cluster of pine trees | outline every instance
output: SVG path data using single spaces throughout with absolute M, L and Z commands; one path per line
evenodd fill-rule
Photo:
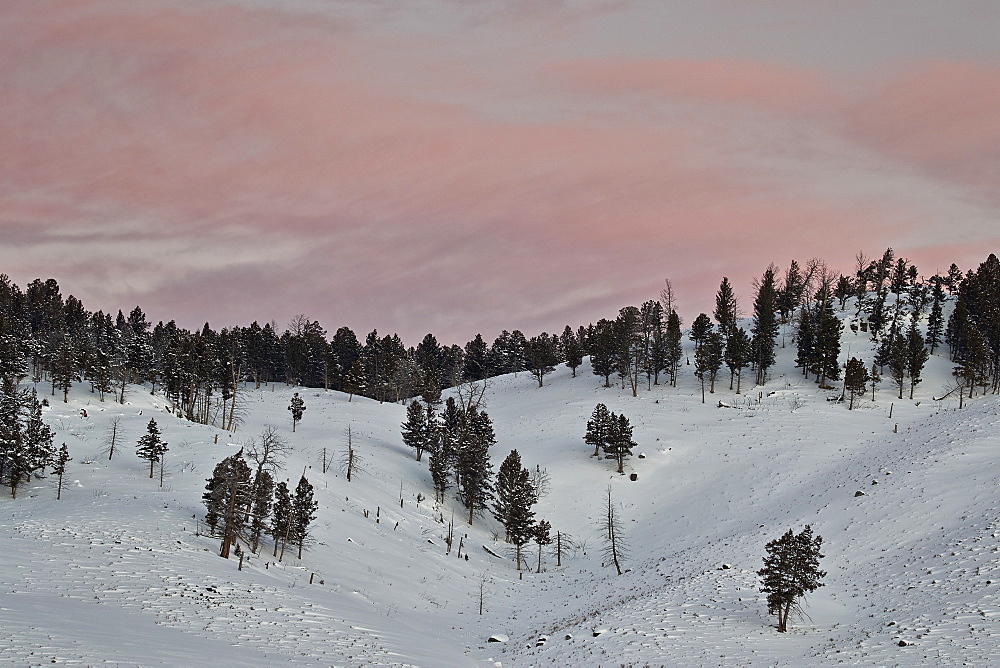
M 586 425 L 586 433 L 584 439 L 587 444 L 595 446 L 593 456 L 597 456 L 602 450 L 607 458 L 614 458 L 617 462 L 617 473 L 624 473 L 624 464 L 626 457 L 631 456 L 633 448 L 637 445 L 632 439 L 633 429 L 626 415 L 617 415 L 609 410 L 603 403 L 599 403 L 595 408 L 591 418 Z
M 64 469 L 68 456 L 65 443 L 60 453 L 54 448 L 52 431 L 42 418 L 42 404 L 34 389 L 20 389 L 8 376 L 0 379 L 0 483 L 10 488 L 12 497 L 16 498 L 19 487 L 33 478 L 43 477 L 47 468 L 54 467 Z M 56 469 L 57 476 L 62 474 Z
M 288 544 L 297 546 L 299 560 L 309 533 L 309 526 L 316 516 L 318 504 L 314 499 L 314 488 L 303 474 L 294 491 L 290 491 L 287 482 L 274 482 L 286 445 L 273 427 L 265 427 L 259 441 L 250 441 L 248 456 L 244 457 L 244 448 L 218 463 L 209 478 L 202 498 L 207 510 L 204 520 L 212 535 L 222 534 L 220 555 L 228 559 L 233 545 L 242 542 L 255 554 L 260 549 L 262 535 L 270 535 L 273 545 L 273 555 L 281 560 Z M 248 458 L 257 465 L 254 470 L 247 462 Z
M 407 446 L 414 449 L 417 461 L 421 459 L 423 452 L 429 452 L 429 466 L 434 486 L 436 501 L 443 502 L 449 488 L 454 487 L 468 512 L 468 523 L 472 524 L 476 515 L 487 509 L 493 490 L 493 471 L 488 450 L 496 443 L 492 421 L 477 401 L 471 398 L 460 403 L 452 396 L 442 403 L 440 390 L 432 386 L 426 389 L 421 399 L 415 399 L 408 405 L 406 422 L 402 423 L 403 441 Z

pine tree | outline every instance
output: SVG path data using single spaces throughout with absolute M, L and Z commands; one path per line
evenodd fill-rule
M 932 301 L 930 314 L 928 319 L 927 332 L 927 343 L 930 347 L 930 354 L 933 354 L 935 350 L 942 342 L 942 337 L 944 329 L 943 308 L 943 304 L 945 297 L 940 277 L 936 277 L 932 291 Z
M 475 515 L 486 509 L 492 495 L 493 483 L 493 475 L 489 455 L 489 448 L 495 444 L 495 438 L 492 423 L 487 413 L 472 407 L 467 413 L 464 426 L 458 444 L 457 470 L 462 500 L 469 511 L 469 524 L 473 523 Z
M 612 428 L 611 421 L 611 413 L 603 403 L 599 403 L 595 408 L 591 417 L 586 426 L 585 443 L 594 446 L 594 452 L 593 456 L 598 456 L 600 450 L 606 446 Z
M 224 459 L 214 467 L 212 476 L 207 482 L 202 498 L 207 510 L 205 520 L 214 536 L 217 528 L 221 525 L 223 538 L 220 554 L 223 558 L 229 558 L 229 552 L 232 542 L 238 538 L 252 512 L 253 501 L 251 479 L 251 470 L 243 458 L 242 448 L 239 452 Z
M 803 375 L 808 377 L 810 373 L 816 366 L 816 332 L 812 320 L 811 311 L 807 308 L 803 308 L 799 316 L 799 324 L 797 336 L 797 349 L 796 364 L 803 369 Z
M 816 334 L 816 360 L 818 379 L 821 387 L 825 387 L 827 379 L 836 380 L 840 379 L 840 369 L 839 362 L 842 322 L 837 318 L 829 301 L 821 298 L 819 306 L 819 311 Z
M 444 501 L 447 490 L 450 486 L 454 459 L 453 440 L 446 430 L 442 430 L 442 434 L 431 449 L 429 459 L 429 467 L 435 491 L 435 501 L 439 503 Z
M 695 352 L 697 353 L 701 346 L 708 336 L 714 330 L 714 325 L 708 315 L 704 313 L 700 313 L 693 322 L 689 333 L 689 337 L 695 344 Z
M 24 443 L 29 457 L 29 476 L 41 477 L 45 469 L 56 457 L 56 452 L 53 442 L 53 433 L 42 417 L 42 404 L 38 399 L 36 391 L 32 389 L 26 396 L 24 408 L 25 419 L 23 432 L 24 436 Z
M 505 527 L 505 539 L 514 544 L 516 549 L 516 558 L 519 571 L 521 563 L 521 548 L 533 537 L 534 527 L 534 513 L 531 508 L 537 500 L 537 491 L 532 483 L 530 472 L 521 466 L 521 459 L 517 450 L 513 450 L 503 462 L 498 472 L 496 479 L 493 509 L 494 515 Z
M 74 380 L 79 380 L 78 370 L 79 366 L 78 352 L 67 332 L 53 354 L 51 373 L 53 392 L 57 389 L 62 390 L 64 403 L 68 402 L 68 393 Z
M 670 374 L 672 386 L 676 387 L 677 376 L 680 362 L 683 357 L 681 321 L 675 310 L 671 310 L 667 318 L 667 323 L 665 337 L 665 367 Z
M 824 555 L 820 553 L 823 538 L 819 536 L 813 537 L 811 527 L 807 524 L 801 533 L 795 535 L 790 529 L 781 538 L 770 541 L 765 547 L 767 554 L 764 559 L 764 566 L 758 573 L 762 580 L 760 591 L 767 594 L 768 613 L 778 617 L 777 631 L 786 632 L 790 614 L 800 609 L 799 599 L 823 585 L 821 580 L 827 574 L 819 569 L 819 561 Z
M 66 470 L 66 466 L 70 459 L 67 444 L 63 442 L 58 455 L 54 461 L 53 466 L 53 473 L 58 477 L 57 488 L 57 500 L 61 500 L 61 492 L 63 485 L 63 480 Z
M 610 376 L 616 370 L 617 354 L 617 341 L 614 323 L 605 319 L 600 319 L 597 324 L 595 334 L 591 342 L 590 349 L 592 370 L 594 374 L 605 378 L 604 387 L 610 387 Z
M 141 458 L 150 461 L 150 473 L 149 477 L 153 479 L 154 465 L 159 462 L 161 458 L 167 450 L 167 443 L 162 441 L 159 429 L 154 419 L 151 419 L 147 426 L 147 433 L 139 439 L 137 447 L 137 455 Z
M 482 337 L 478 332 L 474 339 L 466 344 L 465 349 L 463 373 L 464 380 L 473 382 L 487 378 L 491 375 L 488 363 L 488 347 Z
M 267 526 L 267 521 L 271 513 L 273 495 L 274 491 L 274 480 L 271 474 L 265 470 L 259 470 L 253 481 L 254 496 L 252 504 L 249 527 L 249 536 L 252 553 L 257 551 L 260 537 Z
M 724 356 L 725 362 L 731 373 L 731 380 L 730 389 L 733 390 L 733 379 L 736 379 L 736 393 L 740 395 L 742 370 L 750 364 L 752 353 L 751 341 L 749 335 L 741 327 L 736 327 L 730 333 L 726 343 Z
M 303 399 L 300 397 L 298 392 L 295 392 L 287 409 L 291 412 L 293 423 L 293 434 L 295 431 L 297 422 L 301 420 L 306 407 Z
M 285 542 L 291 533 L 291 520 L 292 507 L 291 496 L 286 482 L 282 481 L 276 484 L 269 532 L 273 540 L 274 545 L 273 556 L 277 558 L 279 548 Z
M 908 364 L 909 352 L 906 339 L 896 331 L 892 339 L 892 343 L 889 350 L 889 356 L 887 362 L 890 376 L 895 384 L 898 386 L 898 398 L 903 400 L 903 390 Z
M 929 357 L 929 353 L 925 347 L 925 342 L 917 328 L 917 317 L 915 313 L 906 337 L 907 357 L 907 370 L 910 380 L 910 386 L 909 399 L 913 399 L 915 386 L 921 382 L 921 375 L 925 364 Z
M 778 328 L 776 316 L 776 293 L 773 267 L 769 267 L 764 273 L 760 282 L 757 295 L 754 304 L 753 329 L 753 339 L 754 361 L 757 373 L 756 382 L 758 386 L 766 383 L 768 370 L 773 366 L 775 359 L 775 338 Z
M 849 410 L 853 410 L 853 405 L 855 397 L 865 392 L 870 378 L 864 362 L 853 357 L 848 361 L 845 376 L 845 389 L 850 395 Z
M 542 552 L 545 545 L 551 544 L 553 540 L 551 534 L 551 524 L 546 520 L 541 520 L 535 525 L 532 537 L 539 549 L 538 556 L 538 565 L 535 573 L 540 573 L 542 562 Z
M 309 525 L 315 517 L 315 513 L 319 505 L 314 499 L 314 492 L 313 487 L 303 475 L 297 486 L 291 502 L 291 512 L 290 516 L 291 528 L 289 535 L 298 545 L 298 559 L 302 558 L 303 545 L 309 534 Z
M 566 364 L 572 371 L 572 377 L 576 378 L 576 369 L 582 364 L 584 353 L 580 340 L 569 325 L 567 325 L 561 337 L 561 343 Z
M 617 340 L 617 362 L 616 367 L 624 387 L 627 382 L 632 392 L 633 398 L 637 396 L 638 383 L 639 375 L 645 364 L 646 349 L 644 345 L 642 330 L 642 320 L 640 310 L 633 306 L 620 308 L 619 315 L 614 324 Z
M 623 415 L 616 415 L 612 413 L 609 422 L 609 430 L 604 448 L 606 457 L 615 457 L 618 466 L 617 471 L 620 475 L 624 473 L 624 462 L 626 457 L 631 456 L 632 449 L 638 446 L 632 439 L 633 429 L 627 417 Z
M 424 450 L 429 449 L 430 444 L 427 439 L 428 429 L 426 413 L 419 400 L 413 399 L 407 407 L 407 419 L 402 425 L 402 436 L 404 443 L 415 450 L 416 461 L 420 461 Z
M 705 403 L 705 382 L 707 377 L 710 383 L 710 392 L 714 394 L 714 384 L 723 362 L 723 341 L 721 332 L 710 332 L 695 351 L 695 374 L 701 381 L 702 403 Z
M 738 302 L 732 287 L 727 277 L 724 277 L 721 283 L 716 296 L 716 308 L 714 312 L 714 316 L 719 326 L 719 330 L 726 336 L 735 328 L 738 316 Z
M 554 371 L 558 360 L 556 352 L 556 337 L 550 337 L 546 332 L 531 338 L 525 347 L 524 356 L 528 369 L 538 382 L 538 388 L 543 387 L 543 380 L 544 376 Z

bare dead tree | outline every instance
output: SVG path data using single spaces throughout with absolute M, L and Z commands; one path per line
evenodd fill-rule
M 245 448 L 247 458 L 256 464 L 257 474 L 265 470 L 274 475 L 280 468 L 283 461 L 290 449 L 287 443 L 281 435 L 277 428 L 272 425 L 265 425 L 257 439 L 252 438 L 246 443 Z
M 487 598 L 493 594 L 494 592 L 488 588 L 490 581 L 490 575 L 485 571 L 481 571 L 476 577 L 472 598 L 478 603 L 479 616 L 483 615 L 484 606 Z
M 492 379 L 485 379 L 476 381 L 469 381 L 459 384 L 455 388 L 459 405 L 462 410 L 467 414 L 472 407 L 478 410 L 486 406 L 485 398 L 487 391 L 492 384 Z
M 109 422 L 104 440 L 105 447 L 101 454 L 107 453 L 109 461 L 112 459 L 120 431 L 121 420 L 121 416 L 115 416 Z
M 660 302 L 663 307 L 664 314 L 668 316 L 675 309 L 676 300 L 671 281 L 668 278 L 664 279 L 665 286 L 660 293 Z
M 605 544 L 603 552 L 604 558 L 611 561 L 616 568 L 618 575 L 623 573 L 621 563 L 628 554 L 628 547 L 625 539 L 619 512 L 612 499 L 612 492 L 610 484 L 607 491 L 607 500 L 605 516 L 602 521 L 602 527 Z
M 365 473 L 363 458 L 362 460 L 354 446 L 352 427 L 348 426 L 346 433 L 347 439 L 346 446 L 342 453 L 341 458 L 339 463 L 341 472 L 345 474 L 348 482 L 351 482 L 353 473 Z

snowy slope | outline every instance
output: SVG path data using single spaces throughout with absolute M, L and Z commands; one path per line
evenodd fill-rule
M 233 434 L 179 420 L 165 412 L 162 398 L 133 387 L 126 406 L 100 402 L 80 386 L 65 404 L 55 401 L 45 415 L 73 456 L 62 501 L 55 501 L 54 479 L 33 482 L 17 500 L 0 499 L 0 622 L 10 640 L 0 646 L 0 662 L 10 665 L 109 662 L 148 665 L 542 665 L 871 665 L 1000 664 L 997 480 L 1000 419 L 996 397 L 977 398 L 960 411 L 952 399 L 937 401 L 951 366 L 941 353 L 934 355 L 914 401 L 898 400 L 888 383 L 851 413 L 793 368 L 794 350 L 785 348 L 772 381 L 736 397 L 725 380 L 704 405 L 688 366 L 677 389 L 658 385 L 634 398 L 581 367 L 576 378 L 561 368 L 540 389 L 527 373 L 492 380 L 486 397 L 497 435 L 494 468 L 516 447 L 526 467 L 547 469 L 552 486 L 535 511 L 580 545 L 557 568 L 554 554 L 545 554 L 542 573 L 519 573 L 489 518 L 468 527 L 454 501 L 435 509 L 426 461 L 417 463 L 399 439 L 405 407 L 315 390 L 302 391 L 308 410 L 294 435 L 286 407 L 294 389 L 281 386 L 245 390 L 245 424 Z M 213 466 L 266 424 L 278 425 L 295 449 L 284 471 L 293 487 L 304 467 L 320 502 L 314 545 L 278 564 L 267 549 L 243 565 L 217 557 L 219 539 L 204 536 L 200 496 Z M 824 539 L 826 586 L 815 592 L 788 634 L 776 634 L 757 586 L 766 541 L 808 522 Z M 641 454 L 626 465 L 637 481 L 618 475 L 612 462 L 595 459 L 582 439 L 587 418 L 599 401 L 631 418 Z M 631 554 L 623 576 L 602 565 L 599 522 L 608 485 L 623 512 Z M 163 489 L 133 449 L 153 415 L 170 446 Z M 323 449 L 339 458 L 350 425 L 366 470 L 349 483 L 336 469 L 321 473 Z M 127 444 L 110 462 L 101 454 L 104 431 L 113 415 L 122 415 Z M 468 559 L 445 553 L 444 535 L 453 507 Z M 847 329 L 843 348 L 870 360 L 870 342 Z M 478 590 L 485 580 L 485 614 L 478 615 Z M 509 638 L 504 644 L 486 642 L 496 632 Z

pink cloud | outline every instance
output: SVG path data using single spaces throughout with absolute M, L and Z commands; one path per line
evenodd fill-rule
M 638 60 L 632 59 L 603 59 L 599 60 L 581 60 L 558 63 L 549 68 L 551 75 L 569 89 L 586 95 L 643 94 L 678 103 L 691 102 L 744 106 L 782 113 L 813 110 L 836 103 L 839 98 L 833 78 L 828 74 L 813 70 L 772 63 L 731 60 L 699 60 L 677 59 Z
M 428 330 L 455 341 L 518 327 L 529 333 L 614 315 L 619 306 L 656 297 L 664 276 L 674 279 L 687 314 L 707 309 L 722 274 L 745 287 L 768 263 L 823 254 L 849 264 L 858 246 L 891 246 L 908 224 L 935 224 L 900 197 L 848 196 L 815 187 L 826 177 L 828 148 L 793 152 L 789 179 L 763 159 L 790 159 L 762 138 L 764 130 L 784 140 L 789 127 L 808 136 L 830 131 L 830 106 L 843 99 L 841 83 L 817 71 L 746 61 L 530 60 L 517 60 L 529 80 L 518 90 L 535 114 L 491 113 L 490 101 L 508 94 L 472 59 L 438 69 L 442 56 L 434 37 L 411 35 L 404 40 L 320 14 L 150 0 L 121 3 L 80 1 L 0 5 L 0 62 L 14 64 L 0 79 L 0 225 L 18 232 L 5 238 L 0 259 L 16 281 L 53 275 L 92 308 L 116 309 L 140 302 L 154 318 L 177 318 L 188 326 L 289 318 L 303 311 L 327 325 L 400 332 L 410 343 Z M 680 101 L 692 111 L 681 119 L 600 102 L 638 94 Z M 514 23 L 531 16 L 518 10 L 508 19 Z M 760 111 L 745 125 L 741 110 Z
M 931 62 L 916 63 L 879 85 L 850 109 L 845 119 L 844 131 L 854 139 L 881 152 L 937 175 L 988 188 L 997 203 L 996 187 L 1000 179 L 1000 79 L 1000 65 L 965 62 Z

